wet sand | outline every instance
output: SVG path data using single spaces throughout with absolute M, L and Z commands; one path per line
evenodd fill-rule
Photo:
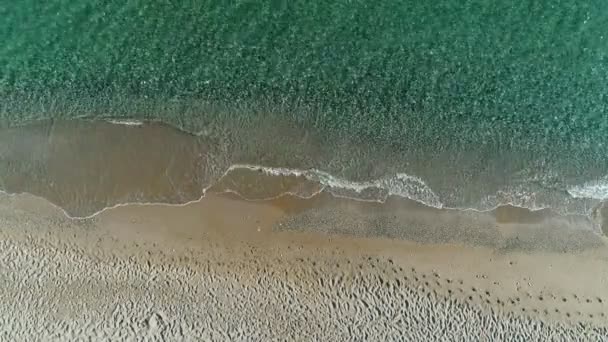
M 0 196 L 0 272 L 3 285 L 0 296 L 5 299 L 0 318 L 0 337 L 16 340 L 41 340 L 85 338 L 118 340 L 147 337 L 190 340 L 206 339 L 233 340 L 497 340 L 513 339 L 540 340 L 560 339 L 599 340 L 608 334 L 608 252 L 604 238 L 596 236 L 599 243 L 578 242 L 579 248 L 565 251 L 549 248 L 524 248 L 499 242 L 518 234 L 523 241 L 542 241 L 523 223 L 501 223 L 489 212 L 483 220 L 495 220 L 495 245 L 463 240 L 448 242 L 387 237 L 380 234 L 348 234 L 306 228 L 303 214 L 328 209 L 322 198 L 307 200 L 285 197 L 271 201 L 245 201 L 231 194 L 210 194 L 199 202 L 183 206 L 131 205 L 110 209 L 88 220 L 71 220 L 47 201 L 30 195 Z M 425 211 L 413 206 L 394 210 L 395 216 L 424 223 Z M 333 206 L 366 214 L 368 203 L 335 200 Z M 449 218 L 427 213 L 439 226 Z M 354 215 L 342 218 L 356 224 Z M 369 226 L 369 220 L 359 225 Z

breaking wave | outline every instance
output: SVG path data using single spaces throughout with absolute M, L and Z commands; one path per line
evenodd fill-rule
M 303 170 L 275 167 L 267 167 L 255 165 L 241 164 L 236 164 L 229 168 L 226 174 L 236 170 L 243 169 L 260 172 L 270 176 L 291 177 L 302 177 L 309 181 L 318 182 L 321 186 L 317 192 L 326 191 L 337 197 L 348 198 L 365 201 L 384 202 L 388 197 L 393 195 L 413 200 L 428 206 L 442 209 L 443 205 L 439 198 L 423 180 L 418 177 L 401 173 L 388 177 L 370 181 L 358 182 L 354 182 L 336 177 L 326 172 L 314 169 L 308 170 Z M 300 197 L 311 197 L 316 194 L 291 193 Z
M 584 183 L 585 184 L 575 186 L 569 189 L 568 192 L 572 197 L 577 198 L 583 198 L 601 200 L 601 201 L 608 200 L 608 179 L 603 179 L 605 180 L 601 180 Z

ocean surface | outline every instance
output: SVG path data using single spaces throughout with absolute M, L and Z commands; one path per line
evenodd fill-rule
M 232 181 L 232 192 L 248 186 L 247 194 L 259 199 L 288 192 L 305 198 L 326 190 L 339 197 L 381 202 L 394 195 L 439 208 L 490 210 L 506 204 L 535 210 L 546 208 L 560 214 L 592 216 L 608 197 L 608 1 L 461 1 L 449 0 L 429 1 L 163 1 L 157 0 L 105 1 L 25 0 L 0 2 L 0 188 L 7 192 L 31 192 L 48 198 L 74 216 L 88 216 L 106 207 L 126 202 L 181 203 L 197 199 L 229 172 L 252 170 L 276 180 L 247 185 Z

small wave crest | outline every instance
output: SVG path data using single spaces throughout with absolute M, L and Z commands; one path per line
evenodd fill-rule
M 336 197 L 363 201 L 383 203 L 391 196 L 412 200 L 427 206 L 440 209 L 469 210 L 484 212 L 491 211 L 503 206 L 511 206 L 536 211 L 548 209 L 559 215 L 589 215 L 597 205 L 598 200 L 608 200 L 608 182 L 595 184 L 579 190 L 572 189 L 564 198 L 564 191 L 550 191 L 544 188 L 538 188 L 529 184 L 507 187 L 483 198 L 480 202 L 449 205 L 424 181 L 419 177 L 403 173 L 399 173 L 374 180 L 364 181 L 353 181 L 335 176 L 327 172 L 316 169 L 307 170 L 246 164 L 235 164 L 228 168 L 218 182 L 223 178 L 236 172 L 247 170 L 269 176 L 302 178 L 301 186 L 293 187 L 286 191 L 279 193 L 275 192 L 265 198 L 255 197 L 261 200 L 274 198 L 287 194 L 293 195 L 301 198 L 311 198 L 322 192 L 326 192 Z M 237 193 L 246 199 L 254 199 L 236 189 L 227 189 L 227 191 Z
M 608 179 L 601 180 L 589 182 L 579 185 L 572 187 L 568 190 L 569 195 L 575 198 L 581 198 L 601 200 L 601 201 L 608 200 Z
M 144 124 L 144 122 L 136 120 L 122 120 L 114 119 L 110 119 L 106 121 L 108 122 L 115 125 L 134 126 L 143 126 Z
M 304 170 L 276 167 L 269 167 L 245 164 L 237 164 L 231 166 L 226 173 L 227 174 L 233 171 L 243 169 L 260 172 L 270 176 L 295 177 L 302 177 L 309 181 L 316 182 L 321 185 L 321 191 L 325 190 L 337 197 L 351 198 L 357 200 L 379 202 L 385 202 L 389 196 L 397 196 L 419 202 L 425 205 L 441 209 L 443 205 L 439 198 L 423 180 L 415 176 L 402 173 L 387 177 L 375 180 L 359 182 L 351 181 L 334 176 L 326 172 L 315 169 Z M 295 193 L 294 195 L 302 197 L 311 197 L 312 193 L 301 194 Z
M 508 205 L 521 208 L 525 208 L 530 210 L 535 211 L 551 208 L 551 205 L 544 203 L 540 200 L 538 198 L 537 192 L 524 189 L 506 189 L 497 191 L 495 194 L 487 196 L 482 202 L 481 206 L 482 210 L 487 211 L 493 210 L 501 206 Z

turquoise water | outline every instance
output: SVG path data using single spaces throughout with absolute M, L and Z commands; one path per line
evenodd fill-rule
M 608 34 L 608 2 L 564 0 L 542 4 L 537 1 L 381 1 L 189 1 L 175 2 L 147 0 L 107 1 L 1 1 L 0 7 L 0 95 L 0 124 L 6 128 L 39 119 L 118 118 L 160 121 L 209 138 L 214 144 L 220 169 L 241 163 L 296 169 L 316 169 L 346 181 L 371 182 L 404 174 L 420 178 L 446 207 L 487 209 L 506 202 L 530 208 L 550 207 L 563 212 L 585 212 L 608 196 Z

